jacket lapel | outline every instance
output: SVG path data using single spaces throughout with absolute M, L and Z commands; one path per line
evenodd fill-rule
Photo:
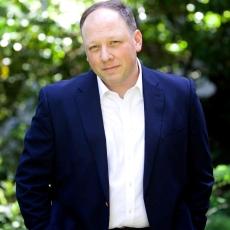
M 92 72 L 89 72 L 89 74 L 85 76 L 84 75 L 85 79 L 81 83 L 77 91 L 77 103 L 79 107 L 79 112 L 80 110 L 83 125 L 86 135 L 89 144 L 94 155 L 95 160 L 97 167 L 99 176 L 104 193 L 107 201 L 109 200 L 109 189 L 108 170 L 107 157 L 106 146 L 106 142 L 103 123 L 101 108 L 96 75 Z
M 96 75 L 92 72 L 85 76 L 84 82 L 82 81 L 77 90 L 77 95 L 76 99 L 81 115 L 83 126 L 90 146 L 94 154 L 99 176 L 106 200 L 109 201 L 109 190 L 108 167 L 107 159 L 106 142 L 104 129 L 99 95 Z M 144 193 L 147 190 L 151 173 L 154 165 L 154 159 L 158 150 L 158 146 L 160 138 L 160 134 L 162 125 L 162 120 L 164 105 L 164 95 L 159 86 L 159 84 L 152 72 L 143 66 L 142 65 L 143 73 L 143 89 L 144 99 L 145 121 L 145 151 L 144 174 Z
M 144 174 L 144 192 L 146 192 L 148 187 L 150 176 L 153 169 L 154 161 L 158 148 L 160 138 L 160 134 L 162 126 L 162 121 L 164 105 L 164 95 L 162 91 L 159 86 L 159 84 L 156 78 L 152 72 L 143 66 L 143 89 L 144 99 L 145 121 L 145 151 Z

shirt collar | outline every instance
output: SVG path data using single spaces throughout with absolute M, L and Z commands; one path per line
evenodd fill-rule
M 130 89 L 135 88 L 139 89 L 139 91 L 142 98 L 143 96 L 143 92 L 142 75 L 142 67 L 138 58 L 137 57 L 137 62 L 139 70 L 139 75 L 135 85 Z M 111 90 L 107 88 L 107 87 L 98 75 L 97 78 L 97 79 L 99 91 L 100 99 L 102 99 L 104 95 L 106 95 L 107 92 L 112 92 Z

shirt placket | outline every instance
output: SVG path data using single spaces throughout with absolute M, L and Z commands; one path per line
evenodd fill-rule
M 134 158 L 132 155 L 132 148 L 131 150 L 132 142 L 132 138 L 130 138 L 132 134 L 130 133 L 131 127 L 131 121 L 130 116 L 131 114 L 129 101 L 128 101 L 126 97 L 122 102 L 121 105 L 122 117 L 122 121 L 124 129 L 123 128 L 124 134 L 124 146 L 125 166 L 125 183 L 126 203 L 126 211 L 127 219 L 126 217 L 127 223 L 125 224 L 132 224 L 134 218 L 134 214 L 135 210 L 134 211 L 135 203 L 134 182 L 133 173 L 133 169 L 134 161 L 133 163 Z

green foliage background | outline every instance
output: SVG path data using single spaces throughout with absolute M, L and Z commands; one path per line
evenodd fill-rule
M 23 147 L 23 140 L 25 132 L 28 127 L 36 105 L 38 92 L 41 87 L 49 83 L 61 80 L 87 70 L 88 66 L 85 57 L 79 30 L 79 19 L 83 9 L 94 1 L 54 0 L 1 0 L 0 5 L 0 230 L 24 229 L 18 206 L 15 200 L 15 192 L 14 177 L 18 159 Z M 207 230 L 230 230 L 230 158 L 229 135 L 225 135 L 230 128 L 230 70 L 230 26 L 230 6 L 228 0 L 193 0 L 189 1 L 169 0 L 155 0 L 151 1 L 143 0 L 135 1 L 127 0 L 126 2 L 133 8 L 137 20 L 144 37 L 144 46 L 140 57 L 147 66 L 164 71 L 177 73 L 195 79 L 198 88 L 202 88 L 205 82 L 211 83 L 217 90 L 212 94 L 201 97 L 207 120 L 216 181 L 213 191 L 210 209 L 208 213 L 208 221 Z M 73 4 L 65 7 L 63 3 Z

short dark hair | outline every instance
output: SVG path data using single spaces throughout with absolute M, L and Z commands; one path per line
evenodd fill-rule
M 80 20 L 80 29 L 82 30 L 83 25 L 86 19 L 91 13 L 100 8 L 105 8 L 113 10 L 119 13 L 119 14 L 126 23 L 130 31 L 134 32 L 137 28 L 136 22 L 132 11 L 131 8 L 128 7 L 124 5 L 121 1 L 117 0 L 108 0 L 110 1 L 99 2 L 94 4 L 85 10 Z

